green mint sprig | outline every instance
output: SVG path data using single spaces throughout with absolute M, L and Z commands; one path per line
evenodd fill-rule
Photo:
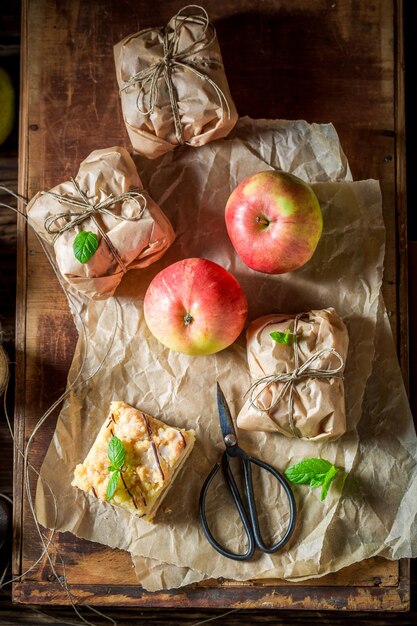
M 288 467 L 285 471 L 285 475 L 291 483 L 300 484 L 308 484 L 313 488 L 322 487 L 320 500 L 324 500 L 328 492 L 330 486 L 335 477 L 342 468 L 337 467 L 333 465 L 327 460 L 319 458 L 312 458 L 310 459 L 305 459 L 295 465 Z
M 80 231 L 75 238 L 73 243 L 73 247 L 74 255 L 79 262 L 85 264 L 95 253 L 98 247 L 99 243 L 98 236 L 94 233 L 87 231 Z
M 108 455 L 111 465 L 107 468 L 112 473 L 106 491 L 106 497 L 108 501 L 112 499 L 116 491 L 124 463 L 125 463 L 126 453 L 123 443 L 120 439 L 113 435 L 109 441 L 108 448 Z
M 289 346 L 293 344 L 296 339 L 296 336 L 289 330 L 291 329 L 287 329 L 285 332 L 277 331 L 273 331 L 269 333 L 273 340 L 277 342 L 278 344 L 285 345 Z

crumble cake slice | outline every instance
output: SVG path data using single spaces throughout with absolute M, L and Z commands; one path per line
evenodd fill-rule
M 110 412 L 84 462 L 76 466 L 72 485 L 92 494 L 103 501 L 107 501 L 106 491 L 112 472 L 108 469 L 112 464 L 108 455 L 108 444 L 113 435 L 123 443 L 125 453 L 125 461 L 111 503 L 145 519 L 151 521 L 179 471 L 192 450 L 195 439 L 194 431 L 176 428 L 168 425 L 123 402 L 115 401 L 110 403 Z

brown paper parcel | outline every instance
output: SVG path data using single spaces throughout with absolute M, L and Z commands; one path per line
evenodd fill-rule
M 141 179 L 172 221 L 179 237 L 160 262 L 141 272 L 129 272 L 114 297 L 103 301 L 79 300 L 78 307 L 86 329 L 85 338 L 77 319 L 80 335 L 68 382 L 75 380 L 85 350 L 88 364 L 82 376 L 86 379 L 109 353 L 98 375 L 73 391 L 58 417 L 56 431 L 43 464 L 37 490 L 36 508 L 39 521 L 45 526 L 73 532 L 78 536 L 130 551 L 142 583 L 149 589 L 169 588 L 207 577 L 226 577 L 239 580 L 265 576 L 291 578 L 312 577 L 339 569 L 356 561 L 382 552 L 391 559 L 409 554 L 413 541 L 409 524 L 385 542 L 417 506 L 409 497 L 410 458 L 416 458 L 415 435 L 408 429 L 407 451 L 401 441 L 405 429 L 387 437 L 377 427 L 373 433 L 364 425 L 373 456 L 362 455 L 357 428 L 360 419 L 365 386 L 371 372 L 384 251 L 384 233 L 379 186 L 375 181 L 352 182 L 329 182 L 349 180 L 349 170 L 332 126 L 290 122 L 242 120 L 230 138 L 204 146 L 190 153 L 182 150 L 165 156 L 156 171 L 145 158 L 141 164 Z M 215 381 L 219 379 L 234 416 L 243 406 L 243 395 L 250 383 L 243 338 L 228 349 L 210 357 L 191 357 L 168 351 L 151 336 L 143 319 L 142 302 L 148 283 L 159 269 L 185 256 L 204 256 L 223 265 L 238 277 L 249 299 L 251 319 L 279 310 L 298 312 L 334 306 L 347 326 L 350 339 L 345 374 L 347 433 L 335 442 L 310 442 L 273 433 L 239 431 L 239 444 L 249 452 L 281 469 L 306 457 L 321 456 L 355 474 L 358 468 L 367 481 L 370 498 L 341 498 L 342 485 L 336 481 L 323 503 L 318 492 L 299 485 L 294 488 L 298 509 L 298 520 L 294 538 L 286 551 L 273 555 L 260 554 L 252 562 L 236 563 L 220 556 L 207 542 L 198 524 L 197 503 L 202 483 L 223 449 L 215 404 Z M 102 423 L 104 411 L 113 398 L 120 398 L 176 426 L 196 429 L 197 443 L 156 521 L 152 525 L 83 494 L 70 486 L 75 465 L 84 458 Z M 224 226 L 224 207 L 231 190 L 248 174 L 279 166 L 313 182 L 324 214 L 324 233 L 312 261 L 299 270 L 283 276 L 261 275 L 248 269 L 234 253 Z M 207 507 L 214 532 L 233 549 L 243 548 L 242 528 L 227 495 L 220 487 Z M 278 532 L 282 524 L 275 485 L 258 475 L 255 482 L 263 502 L 271 503 L 270 515 L 262 514 L 261 524 Z M 390 481 L 392 449 L 404 450 L 405 466 L 396 467 L 396 477 L 401 477 L 393 508 L 376 496 L 385 492 Z M 395 420 L 404 392 L 396 379 L 383 427 Z M 368 518 L 374 520 L 384 505 L 384 523 L 368 525 Z M 339 528 L 356 529 L 340 543 Z M 378 472 L 374 472 L 375 454 L 379 452 Z M 155 575 L 146 566 L 156 564 Z M 410 424 L 408 415 L 403 417 L 404 424 Z M 56 496 L 51 496 L 46 480 Z
M 204 9 L 193 6 L 194 13 L 190 14 L 191 7 L 187 7 L 172 18 L 165 28 L 150 28 L 128 36 L 113 47 L 124 120 L 134 150 L 152 159 L 171 151 L 181 144 L 197 147 L 227 135 L 236 123 L 238 117 L 226 79 L 220 49 L 214 28 L 210 23 Z
M 296 316 L 283 314 L 262 317 L 251 324 L 247 332 L 247 355 L 252 384 L 247 394 L 247 401 L 237 417 L 237 427 L 249 430 L 278 432 L 289 437 L 300 437 L 314 441 L 335 440 L 345 432 L 346 428 L 343 374 L 348 348 L 348 337 L 346 327 L 333 308 L 310 312 Z M 284 333 L 288 330 L 296 334 L 290 345 L 277 343 L 270 335 L 274 332 Z M 335 371 L 335 376 L 330 376 L 329 370 Z
M 132 158 L 124 148 L 114 147 L 93 152 L 81 163 L 75 182 L 67 181 L 46 192 L 39 192 L 30 202 L 27 209 L 30 224 L 48 245 L 53 247 L 57 267 L 64 280 L 81 292 L 92 298 L 102 298 L 112 295 L 122 279 L 126 270 L 146 267 L 161 257 L 176 237 L 169 221 L 156 203 L 144 189 Z M 100 236 L 98 249 L 87 263 L 80 263 L 73 254 L 73 241 L 81 230 L 93 232 Z M 124 199 L 110 205 L 106 211 L 97 212 L 59 234 L 58 229 L 67 228 L 69 222 L 87 210 L 89 205 L 94 206 L 122 194 L 127 194 Z M 106 234 L 116 252 L 112 251 L 97 227 L 97 221 Z M 84 207 L 71 203 L 72 199 L 79 203 L 82 199 L 84 193 L 88 200 Z M 44 225 L 52 221 L 54 232 L 48 232 Z M 53 193 L 65 198 L 60 200 Z

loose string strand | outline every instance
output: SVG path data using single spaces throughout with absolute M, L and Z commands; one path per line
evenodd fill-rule
M 65 592 L 72 608 L 79 619 L 88 626 L 97 626 L 92 622 L 88 621 L 81 613 L 76 599 L 67 582 L 65 562 L 53 540 L 58 513 L 57 498 L 50 484 L 29 461 L 30 447 L 33 442 L 35 435 L 53 411 L 76 389 L 97 375 L 111 351 L 117 331 L 119 316 L 119 305 L 118 300 L 114 298 L 116 316 L 115 324 L 109 346 L 105 354 L 96 369 L 84 379 L 79 380 L 86 364 L 89 345 L 89 340 L 86 328 L 75 301 L 70 292 L 66 291 L 66 295 L 70 302 L 72 310 L 78 317 L 83 338 L 83 352 L 79 369 L 74 379 L 68 386 L 66 390 L 39 419 L 27 443 L 26 447 L 22 450 L 15 438 L 7 406 L 7 398 L 10 379 L 10 374 L 7 379 L 3 400 L 4 414 L 13 445 L 18 454 L 23 457 L 24 465 L 25 488 L 31 513 L 42 544 L 42 551 L 38 559 L 22 573 L 4 582 L 9 567 L 8 563 L 0 579 L 0 592 L 6 586 L 21 579 L 33 570 L 46 556 L 56 581 Z M 48 536 L 43 533 L 37 520 L 30 487 L 29 469 L 43 482 L 51 495 L 54 507 L 54 525 Z M 58 619 L 34 607 L 29 607 L 32 611 L 40 615 L 46 616 L 55 623 L 66 624 L 70 626 L 76 626 L 77 622 Z M 117 621 L 90 605 L 81 605 L 106 620 L 114 626 L 117 626 Z M 35 233 L 38 240 L 48 259 L 60 283 L 61 281 L 49 251 L 39 236 Z M 199 626 L 208 622 L 216 621 L 240 609 L 234 609 L 222 614 L 193 624 L 190 626 Z M 63 570 L 63 576 L 60 576 L 50 555 L 49 550 L 51 546 L 55 549 L 56 557 L 59 561 Z M 0 185 L 0 189 L 27 205 L 27 200 L 22 196 Z M 17 208 L 0 202 L 0 206 L 9 209 L 23 217 L 27 223 L 27 215 Z M 4 494 L 0 494 L 2 498 L 13 504 L 13 500 Z
M 8 569 L 10 565 L 10 560 L 8 560 L 7 564 L 4 570 L 0 579 L 0 589 L 2 588 L 4 579 L 7 573 Z
M 58 558 L 62 566 L 63 570 L 62 582 L 66 592 L 71 599 L 73 604 L 73 606 L 77 607 L 75 611 L 78 616 L 84 623 L 89 624 L 91 623 L 81 615 L 75 602 L 75 597 L 68 586 L 66 572 L 66 565 L 56 545 L 52 541 L 52 545 L 56 551 L 57 558 Z M 113 626 L 117 626 L 117 622 L 113 618 L 100 612 L 100 611 L 89 605 L 85 605 L 89 610 L 108 620 Z
M 86 620 L 77 607 L 74 596 L 70 590 L 66 581 L 66 576 L 62 579 L 59 575 L 49 553 L 49 547 L 53 545 L 52 538 L 54 533 L 58 514 L 57 499 L 48 481 L 45 480 L 29 461 L 30 448 L 36 434 L 49 416 L 73 391 L 93 378 L 100 371 L 112 348 L 117 331 L 119 310 L 117 299 L 114 299 L 115 307 L 115 323 L 109 345 L 103 357 L 94 371 L 80 381 L 87 359 L 89 341 L 86 328 L 80 313 L 70 293 L 66 292 L 73 310 L 78 316 L 82 332 L 84 349 L 81 359 L 81 365 L 74 379 L 59 398 L 48 408 L 38 421 L 23 451 L 15 439 L 7 406 L 7 394 L 9 386 L 10 374 L 8 377 L 4 394 L 4 412 L 7 424 L 15 450 L 23 457 L 25 489 L 30 509 L 43 549 L 41 554 L 37 560 L 21 574 L 1 584 L 0 589 L 11 583 L 19 580 L 33 569 L 46 557 L 56 580 L 64 590 L 74 611 L 81 620 L 90 626 L 96 626 L 91 622 Z M 49 537 L 45 537 L 37 520 L 30 485 L 29 470 L 33 471 L 47 488 L 51 494 L 54 505 L 54 526 Z M 35 233 L 37 238 L 58 278 L 59 276 L 52 258 L 40 237 Z M 23 197 L 0 185 L 0 189 L 27 205 L 27 200 Z M 0 202 L 0 205 L 20 215 L 27 221 L 27 215 L 17 208 Z M 112 618 L 94 609 L 93 611 L 116 626 L 118 625 Z M 62 564 L 63 560 L 57 548 L 56 548 L 58 558 Z M 84 606 L 90 610 L 93 608 L 88 605 Z
M 13 444 L 16 451 L 24 460 L 25 457 L 25 452 L 21 449 L 14 436 L 13 430 L 11 425 L 11 421 L 8 413 L 7 404 L 7 398 L 8 388 L 10 379 L 10 375 L 7 380 L 6 387 L 4 392 L 3 401 L 4 403 L 3 408 L 6 421 Z M 14 577 L 1 585 L 0 588 L 5 586 L 18 580 L 25 575 L 31 571 L 41 562 L 45 555 L 45 547 L 37 560 L 19 576 Z M 30 463 L 30 467 L 34 472 L 35 474 L 39 476 L 38 472 Z M 55 512 L 55 521 L 56 519 L 56 500 L 54 500 Z M 54 495 L 48 483 L 48 487 L 53 495 Z M 53 531 L 51 531 L 51 539 L 52 537 Z M 44 481 L 46 485 L 48 481 Z
M 10 497 L 3 493 L 0 493 L 0 497 L 4 499 L 9 502 L 9 503 L 13 505 L 13 501 Z
M 100 371 L 112 348 L 117 330 L 118 320 L 118 308 L 114 299 L 116 316 L 111 340 L 106 352 L 95 370 L 85 378 L 76 382 L 82 371 L 81 367 L 76 378 L 40 418 L 34 428 L 30 436 L 26 445 L 24 460 L 26 489 L 29 503 L 39 534 L 41 530 L 36 518 L 33 502 L 30 489 L 28 459 L 31 446 L 37 433 L 47 419 L 60 404 L 75 390 L 93 378 Z M 82 366 L 83 368 L 86 358 L 86 352 L 85 350 Z M 43 481 L 42 476 L 37 472 L 38 477 Z
M 8 188 L 1 185 L 0 186 L 0 190 L 1 190 L 5 191 L 7 195 L 9 195 L 13 196 L 16 200 L 21 201 L 25 204 L 27 204 L 27 202 L 26 198 L 22 195 Z M 26 215 L 18 210 L 16 207 L 13 207 L 9 205 L 2 205 L 5 206 L 5 207 L 15 211 L 20 212 L 26 219 Z
M 35 525 L 43 547 L 42 553 L 35 563 L 34 563 L 21 574 L 2 584 L 1 588 L 20 579 L 36 567 L 45 556 L 48 560 L 52 572 L 56 580 L 65 591 L 72 607 L 80 619 L 87 624 L 95 626 L 80 614 L 76 606 L 74 597 L 67 584 L 65 572 L 65 565 L 57 547 L 55 546 L 57 556 L 63 565 L 64 569 L 64 577 L 62 578 L 57 571 L 49 552 L 50 545 L 54 545 L 52 538 L 54 533 L 57 519 L 57 499 L 50 485 L 33 466 L 29 461 L 30 447 L 33 442 L 35 435 L 49 416 L 70 393 L 92 378 L 99 372 L 111 350 L 116 332 L 118 321 L 118 310 L 116 305 L 116 319 L 114 331 L 110 344 L 104 356 L 95 370 L 88 376 L 77 383 L 75 382 L 81 374 L 82 370 L 81 367 L 73 382 L 67 389 L 49 408 L 38 421 L 32 433 L 24 450 L 22 451 L 15 439 L 12 429 L 7 407 L 7 398 L 8 382 L 4 396 L 4 409 L 6 420 L 14 446 L 17 451 L 24 458 L 24 466 L 25 488 L 30 509 Z M 54 505 L 54 526 L 51 530 L 51 535 L 46 539 L 37 520 L 30 488 L 29 468 L 33 471 L 48 489 L 52 497 Z M 101 616 L 110 621 L 115 625 L 117 624 L 113 619 L 99 612 Z M 82 363 L 83 368 L 85 361 L 85 354 Z M 92 608 L 88 605 L 84 605 L 90 609 Z

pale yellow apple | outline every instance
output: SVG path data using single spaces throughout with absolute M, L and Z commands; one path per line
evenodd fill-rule
M 0 67 L 0 144 L 4 143 L 12 131 L 14 123 L 14 111 L 15 97 L 13 85 L 8 74 L 4 69 Z

